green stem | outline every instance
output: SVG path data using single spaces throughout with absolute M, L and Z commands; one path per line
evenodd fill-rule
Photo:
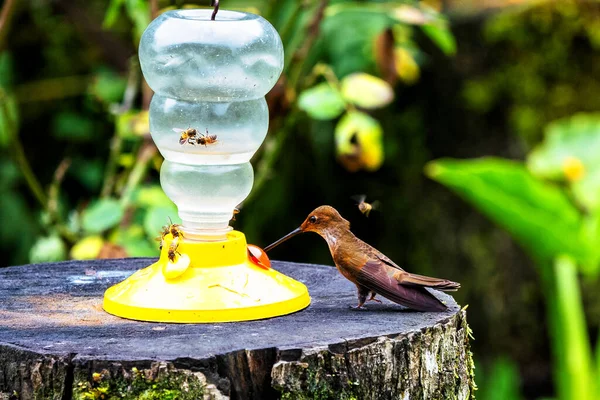
M 592 360 L 592 354 L 582 302 L 575 262 L 567 256 L 559 256 L 553 264 L 543 265 L 541 269 L 545 292 L 548 302 L 547 306 L 550 331 L 550 338 L 555 360 L 555 377 L 557 385 L 558 398 L 562 400 L 576 399 L 581 400 L 594 400 L 597 389 Z
M 286 118 L 284 126 L 271 138 L 267 139 L 261 159 L 257 166 L 257 171 L 255 177 L 253 188 L 249 196 L 246 198 L 245 203 L 251 202 L 257 195 L 265 184 L 269 179 L 272 171 L 282 149 L 296 121 L 298 113 L 295 109 Z
M 22 173 L 31 192 L 45 211 L 47 207 L 47 197 L 40 183 L 37 179 L 27 159 L 22 145 L 18 139 L 14 137 L 11 144 L 14 158 Z
M 4 49 L 7 36 L 10 29 L 10 26 L 16 11 L 18 0 L 5 0 L 0 13 L 0 52 Z
M 299 17 L 302 10 L 305 6 L 305 2 L 301 1 L 295 1 L 294 8 L 290 16 L 282 27 L 279 31 L 283 43 L 288 43 L 290 33 L 293 27 L 297 22 Z
M 106 167 L 105 172 L 104 178 L 103 185 L 100 196 L 103 198 L 109 197 L 113 189 L 118 165 L 118 158 L 121 150 L 122 144 L 122 138 L 115 133 L 115 136 L 111 139 L 109 156 Z
M 126 209 L 130 204 L 133 193 L 135 189 L 145 177 L 148 167 L 150 161 L 157 151 L 156 147 L 151 140 L 146 140 L 139 152 L 136 161 L 129 175 L 122 193 L 121 202 L 121 206 Z
M 118 160 L 121 150 L 123 141 L 116 131 L 111 139 L 109 156 L 106 167 L 103 182 L 103 186 L 101 192 L 101 197 L 105 198 L 110 196 L 114 187 L 118 165 Z M 113 112 L 117 117 L 129 111 L 132 107 L 139 89 L 140 77 L 140 69 L 139 64 L 135 58 L 130 58 L 128 79 L 122 102 Z
M 308 22 L 306 26 L 306 38 L 301 46 L 294 53 L 291 58 L 291 65 L 289 75 L 289 86 L 296 92 L 298 91 L 301 79 L 300 79 L 305 68 L 305 64 L 308 57 L 309 53 L 314 47 L 313 45 L 319 35 L 320 29 L 320 24 L 324 17 L 325 10 L 329 1 L 330 0 L 321 0 L 318 5 L 312 18 Z
M 23 175 L 30 190 L 45 211 L 46 210 L 48 201 L 47 197 L 40 183 L 35 176 L 27 159 L 22 145 L 18 138 L 17 129 L 17 121 L 12 118 L 13 112 L 9 109 L 7 96 L 0 88 L 0 102 L 2 109 L 2 111 L 6 117 L 8 133 L 10 145 L 14 159 Z

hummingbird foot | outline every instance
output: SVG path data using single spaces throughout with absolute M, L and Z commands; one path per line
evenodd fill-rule
M 362 304 L 360 304 L 356 306 L 349 306 L 350 309 L 354 310 L 358 310 L 362 311 L 365 310 L 366 312 L 367 308 Z
M 371 296 L 370 297 L 367 301 L 373 301 L 381 304 L 382 302 L 381 300 L 377 299 L 375 299 L 375 296 L 378 295 L 374 292 L 371 292 Z

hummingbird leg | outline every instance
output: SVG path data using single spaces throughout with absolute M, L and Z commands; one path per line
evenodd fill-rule
M 358 292 L 358 296 L 359 304 L 356 306 L 350 306 L 350 308 L 364 310 L 364 304 L 370 291 L 367 287 L 357 285 Z
M 377 294 L 376 292 L 372 291 L 371 290 L 371 295 L 369 299 L 366 301 L 374 301 L 378 303 L 382 303 L 382 301 L 377 299 L 375 299 L 375 297 Z

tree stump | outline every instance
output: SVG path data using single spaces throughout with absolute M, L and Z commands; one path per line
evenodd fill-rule
M 122 259 L 114 260 L 78 261 L 0 268 L 0 399 L 187 399 L 473 399 L 474 380 L 466 313 L 446 294 L 435 292 L 450 308 L 444 313 L 418 313 L 386 301 L 382 304 L 368 303 L 367 310 L 351 310 L 348 306 L 356 303 L 356 288 L 331 267 L 273 261 L 273 267 L 307 285 L 313 301 L 307 309 L 288 316 L 252 322 L 208 324 L 168 324 L 141 322 L 123 319 L 105 313 L 102 308 L 102 296 L 105 289 L 155 261 L 151 259 Z

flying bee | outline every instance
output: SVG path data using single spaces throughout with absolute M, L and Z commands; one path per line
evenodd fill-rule
M 354 200 L 357 201 L 357 204 L 360 211 L 362 213 L 367 217 L 368 217 L 371 211 L 374 210 L 378 209 L 380 205 L 379 201 L 375 201 L 372 203 L 368 203 L 364 200 L 366 200 L 366 195 L 357 195 L 350 197 Z

